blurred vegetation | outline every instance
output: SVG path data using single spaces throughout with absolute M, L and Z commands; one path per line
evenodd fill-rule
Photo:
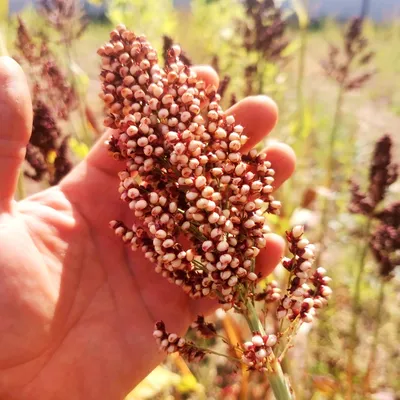
M 70 150 L 75 161 L 83 158 L 97 137 L 95 125 L 101 125 L 103 109 L 98 94 L 100 87 L 97 77 L 100 70 L 96 49 L 108 38 L 109 32 L 115 24 L 122 22 L 137 33 L 144 33 L 161 53 L 163 35 L 168 35 L 178 42 L 195 64 L 212 64 L 218 67 L 220 76 L 230 76 L 230 81 L 223 99 L 225 107 L 247 95 L 266 94 L 274 98 L 280 108 L 280 121 L 266 142 L 278 140 L 293 146 L 298 160 L 296 173 L 277 194 L 283 205 L 282 217 L 269 222 L 280 235 L 293 224 L 305 224 L 310 241 L 323 238 L 324 245 L 319 260 L 333 279 L 334 294 L 329 306 L 314 325 L 302 329 L 284 367 L 291 377 L 298 399 L 400 399 L 399 353 L 400 307 L 400 278 L 398 273 L 385 287 L 385 302 L 381 302 L 381 324 L 377 341 L 377 353 L 367 390 L 363 382 L 373 343 L 380 283 L 376 262 L 368 251 L 362 260 L 364 272 L 360 287 L 360 304 L 356 342 L 350 341 L 356 273 L 368 237 L 363 234 L 367 217 L 349 213 L 347 209 L 350 199 L 349 177 L 356 177 L 360 184 L 367 182 L 370 158 L 376 140 L 386 133 L 392 134 L 393 144 L 393 161 L 400 160 L 400 18 L 379 24 L 366 19 L 361 26 L 375 57 L 370 61 L 377 72 L 363 87 L 344 94 L 340 101 L 340 122 L 336 113 L 338 84 L 324 75 L 320 62 L 328 57 L 329 45 L 342 46 L 347 25 L 328 19 L 316 22 L 308 20 L 306 0 L 287 1 L 281 15 L 284 21 L 284 34 L 288 41 L 278 58 L 268 57 L 258 48 L 246 49 L 243 31 L 244 26 L 257 35 L 256 29 L 242 2 L 238 0 L 192 0 L 190 10 L 176 10 L 170 0 L 109 0 L 106 21 L 91 21 L 79 37 L 69 43 L 67 52 L 60 43 L 60 32 L 56 33 L 43 16 L 30 9 L 25 9 L 20 15 L 34 36 L 46 35 L 48 43 L 73 86 L 77 88 L 81 106 L 63 126 L 70 138 Z M 237 371 L 220 359 L 211 358 L 201 365 L 186 366 L 181 360 L 171 358 L 166 361 L 166 368 L 158 369 L 127 398 L 178 399 L 264 399 L 270 396 L 264 382 L 244 371 Z M 12 17 L 5 26 L 6 2 L 1 2 L 0 13 L 8 53 L 19 57 L 14 45 L 16 38 L 16 18 Z M 218 326 L 234 339 L 249 336 L 233 318 L 220 313 L 213 317 Z M 400 181 L 390 187 L 385 204 L 400 198 Z M 25 187 L 30 194 L 43 186 L 26 180 Z M 349 378 L 348 363 L 349 352 L 354 354 L 354 364 Z M 275 279 L 286 279 L 279 267 L 274 274 Z M 255 65 L 256 74 L 250 75 L 247 69 L 251 65 Z M 348 392 L 349 380 L 354 388 L 350 398 Z M 87 104 L 93 117 L 88 118 Z M 326 163 L 331 151 L 332 161 Z M 332 176 L 327 184 L 327 173 Z

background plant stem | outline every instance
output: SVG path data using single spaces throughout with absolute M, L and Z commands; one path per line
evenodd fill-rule
M 368 16 L 369 9 L 370 5 L 370 0 L 362 0 L 362 6 L 361 13 L 360 17 L 364 19 L 364 18 Z
M 370 358 L 368 364 L 366 373 L 364 379 L 364 386 L 363 388 L 364 396 L 369 393 L 370 385 L 370 381 L 371 375 L 373 371 L 376 358 L 377 350 L 379 339 L 379 333 L 381 326 L 383 310 L 383 306 L 385 298 L 385 285 L 387 281 L 381 278 L 380 284 L 378 301 L 374 318 L 375 323 L 375 327 L 373 337 L 373 341 L 371 347 Z
M 341 85 L 338 92 L 337 97 L 334 116 L 333 123 L 329 138 L 328 151 L 328 159 L 326 169 L 326 178 L 325 187 L 327 191 L 325 195 L 322 210 L 319 236 L 320 250 L 317 257 L 316 263 L 319 264 L 322 255 L 326 247 L 327 233 L 326 233 L 329 222 L 329 218 L 330 198 L 333 187 L 334 179 L 334 169 L 336 165 L 335 148 L 336 147 L 337 135 L 341 122 L 342 107 L 343 103 L 344 87 Z
M 68 71 L 70 76 L 70 80 L 75 91 L 78 97 L 78 110 L 82 128 L 83 136 L 82 140 L 80 134 L 79 129 L 75 129 L 75 132 L 78 139 L 79 140 L 90 146 L 92 141 L 91 135 L 88 130 L 86 117 L 85 110 L 85 106 L 83 98 L 79 88 L 79 84 L 73 71 L 72 70 L 72 66 L 74 63 L 74 59 L 71 52 L 71 44 L 67 42 L 64 43 L 65 54 L 68 64 Z
M 303 127 L 305 118 L 304 113 L 305 113 L 304 106 L 304 94 L 303 90 L 304 82 L 305 67 L 306 61 L 305 59 L 307 42 L 307 27 L 301 27 L 300 36 L 300 44 L 299 57 L 297 77 L 296 90 L 296 96 L 298 107 L 298 113 L 300 117 L 300 127 L 299 131 L 301 131 Z
M 355 287 L 352 305 L 352 319 L 350 335 L 349 350 L 347 369 L 347 376 L 348 386 L 347 399 L 350 400 L 353 398 L 353 384 L 354 362 L 354 354 L 357 343 L 357 326 L 360 313 L 361 284 L 365 267 L 365 263 L 369 248 L 368 236 L 370 229 L 372 218 L 368 217 L 363 236 L 363 239 L 367 239 L 363 243 L 363 247 L 361 253 L 358 271 L 355 284 Z
M 26 197 L 26 193 L 24 183 L 24 174 L 21 170 L 18 178 L 17 187 L 18 200 L 22 200 Z

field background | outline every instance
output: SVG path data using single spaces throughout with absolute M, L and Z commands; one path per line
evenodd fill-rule
M 339 85 L 324 74 L 320 61 L 327 59 L 330 43 L 342 48 L 343 37 L 348 21 L 329 18 L 314 20 L 308 19 L 308 13 L 299 14 L 290 2 L 285 2 L 286 35 L 290 42 L 283 62 L 264 60 L 266 73 L 261 90 L 252 94 L 267 94 L 277 101 L 281 112 L 280 121 L 268 139 L 282 141 L 294 147 L 298 157 L 297 172 L 277 195 L 283 204 L 283 216 L 279 221 L 272 219 L 270 224 L 281 234 L 294 223 L 306 223 L 310 240 L 321 240 L 321 218 L 326 200 L 330 204 L 327 224 L 324 228 L 324 244 L 320 261 L 333 279 L 334 295 L 328 308 L 314 324 L 301 330 L 295 348 L 289 354 L 285 369 L 290 373 L 298 399 L 348 399 L 348 354 L 353 351 L 355 363 L 352 379 L 355 388 L 352 399 L 400 400 L 399 349 L 400 307 L 400 277 L 398 273 L 385 284 L 385 297 L 379 307 L 382 318 L 379 331 L 375 334 L 379 287 L 381 283 L 376 262 L 368 251 L 364 259 L 361 254 L 368 242 L 368 234 L 363 235 L 366 217 L 349 213 L 347 208 L 350 198 L 349 179 L 353 177 L 365 188 L 374 144 L 384 134 L 390 134 L 393 141 L 392 157 L 394 161 L 400 162 L 400 18 L 393 12 L 390 19 L 381 19 L 378 23 L 366 18 L 363 24 L 363 33 L 375 55 L 370 65 L 377 72 L 362 88 L 344 94 L 340 122 L 334 120 Z M 100 68 L 96 49 L 104 43 L 116 22 L 124 22 L 137 33 L 145 33 L 161 51 L 163 34 L 168 34 L 181 46 L 195 64 L 210 64 L 214 56 L 218 56 L 221 77 L 227 74 L 232 78 L 223 102 L 228 106 L 232 93 L 242 99 L 245 85 L 244 68 L 252 55 L 247 55 L 240 43 L 240 34 L 236 27 L 237 20 L 247 18 L 239 3 L 233 0 L 193 0 L 190 8 L 174 9 L 168 0 L 111 0 L 105 17 L 90 20 L 85 32 L 71 44 L 70 52 L 73 62 L 73 81 L 83 89 L 82 101 L 92 108 L 100 125 L 103 117 L 98 75 Z M 258 399 L 267 398 L 264 383 L 251 376 L 236 374 L 221 360 L 210 359 L 202 366 L 187 366 L 172 357 L 151 375 L 129 398 L 192 399 Z M 71 70 L 71 58 L 67 59 L 64 50 L 56 41 L 46 23 L 32 8 L 24 8 L 20 14 L 33 34 L 43 29 L 48 33 L 51 46 L 65 71 Z M 355 282 L 361 263 L 365 268 L 361 283 L 361 307 L 358 311 L 357 345 L 349 344 L 354 307 Z M 13 14 L 2 27 L 8 54 L 15 55 L 16 19 Z M 327 188 L 326 181 L 330 137 L 334 123 L 338 123 L 334 146 L 334 183 Z M 89 126 L 89 136 L 70 147 L 77 163 L 97 138 Z M 377 339 L 377 357 L 374 363 L 368 391 L 363 391 L 363 379 L 375 336 Z M 247 335 L 233 318 L 220 313 L 213 317 L 221 329 L 235 329 L 238 335 Z M 63 128 L 75 138 L 82 138 L 80 112 L 74 112 Z M 400 179 L 391 186 L 383 206 L 400 199 Z M 47 184 L 26 181 L 27 192 L 32 193 Z M 283 273 L 279 268 L 274 278 L 283 279 Z M 314 201 L 306 201 L 309 195 Z

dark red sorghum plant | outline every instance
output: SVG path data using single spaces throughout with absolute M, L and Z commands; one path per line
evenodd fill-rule
M 377 310 L 375 317 L 375 332 L 370 359 L 364 379 L 366 389 L 369 385 L 369 378 L 374 365 L 375 356 L 377 350 L 378 338 L 384 295 L 384 285 L 392 276 L 395 267 L 399 265 L 400 261 L 400 206 L 398 202 L 388 206 L 382 212 L 377 209 L 385 199 L 389 186 L 395 182 L 398 176 L 398 165 L 392 162 L 392 140 L 389 135 L 385 135 L 377 141 L 372 157 L 369 173 L 369 184 L 366 192 L 362 192 L 359 185 L 353 180 L 351 184 L 351 200 L 349 206 L 350 212 L 367 216 L 367 221 L 363 237 L 365 241 L 364 248 L 361 252 L 360 263 L 355 285 L 352 310 L 353 314 L 350 335 L 350 350 L 347 367 L 348 383 L 348 397 L 352 397 L 353 389 L 354 352 L 357 345 L 357 328 L 360 311 L 361 284 L 365 267 L 367 252 L 371 251 L 379 267 L 380 291 Z
M 66 78 L 65 74 L 59 66 L 59 63 L 56 57 L 50 49 L 47 38 L 41 34 L 32 36 L 22 19 L 19 17 L 18 22 L 17 36 L 15 46 L 18 52 L 16 58 L 23 66 L 27 64 L 29 72 L 28 77 L 31 83 L 33 101 L 40 101 L 51 104 L 52 113 L 56 118 L 67 119 L 70 112 L 76 108 L 78 104 L 77 94 Z
M 245 84 L 244 93 L 247 96 L 263 90 L 264 78 L 266 63 L 270 63 L 282 65 L 289 59 L 284 55 L 284 51 L 290 42 L 285 34 L 287 25 L 280 7 L 275 4 L 274 0 L 243 0 L 246 17 L 244 19 L 237 22 L 239 32 L 241 32 L 243 39 L 242 46 L 246 50 L 249 60 L 253 54 L 258 60 L 247 65 L 244 72 L 244 80 Z
M 265 213 L 279 214 L 280 204 L 272 195 L 275 172 L 265 154 L 253 149 L 243 155 L 241 151 L 247 140 L 243 127 L 235 122 L 234 116 L 227 116 L 220 106 L 220 96 L 214 86 L 206 86 L 191 68 L 180 60 L 181 50 L 176 44 L 169 49 L 165 69 L 159 66 L 157 53 L 144 36 L 138 36 L 121 25 L 110 33 L 111 40 L 99 49 L 98 53 L 102 58 L 102 96 L 108 111 L 104 124 L 115 130 L 108 142 L 108 149 L 114 158 L 125 162 L 125 169 L 119 173 L 120 182 L 119 191 L 121 199 L 131 209 L 138 222 L 129 228 L 121 221 L 111 221 L 110 226 L 120 238 L 134 250 L 141 250 L 154 264 L 155 270 L 171 282 L 179 286 L 192 298 L 216 298 L 224 309 L 233 309 L 246 317 L 252 332 L 252 342 L 237 345 L 243 356 L 237 362 L 244 362 L 248 368 L 268 373 L 271 386 L 278 399 L 288 399 L 292 397 L 274 350 L 275 345 L 283 340 L 283 333 L 266 334 L 254 306 L 255 299 L 264 297 L 256 291 L 257 282 L 261 277 L 255 270 L 255 260 L 261 249 L 266 246 L 266 235 L 271 231 L 266 223 Z M 296 227 L 286 234 L 293 257 L 284 261 L 284 266 L 290 273 L 290 287 L 283 294 L 271 287 L 274 295 L 265 294 L 264 298 L 279 303 L 279 317 L 297 326 L 302 322 L 310 322 L 316 309 L 324 305 L 331 292 L 323 268 L 313 270 L 314 249 L 303 236 L 303 227 Z M 199 360 L 213 350 L 201 348 L 174 333 L 168 333 L 163 322 L 159 321 L 155 324 L 154 336 L 161 349 L 169 353 L 178 352 L 190 360 Z M 192 327 L 206 336 L 212 336 L 215 329 L 200 316 Z M 183 246 L 178 239 L 182 233 L 191 241 L 189 247 Z
M 80 37 L 84 32 L 88 23 L 83 10 L 82 3 L 78 0 L 38 0 L 38 12 L 46 19 L 47 23 L 60 33 L 61 40 L 65 46 L 70 46 L 72 42 Z
M 31 137 L 27 147 L 26 159 L 35 172 L 31 173 L 25 170 L 25 175 L 36 181 L 41 181 L 46 175 L 51 185 L 57 184 L 72 168 L 72 163 L 69 158 L 67 145 L 68 137 L 64 137 L 60 131 L 51 115 L 50 110 L 43 102 L 39 101 L 34 105 L 33 113 L 34 117 Z
M 249 22 L 243 22 L 239 25 L 243 33 L 243 45 L 248 52 L 255 51 L 263 56 L 263 58 L 271 62 L 276 62 L 284 59 L 282 52 L 289 45 L 289 40 L 285 37 L 286 21 L 284 20 L 282 10 L 276 6 L 274 0 L 244 0 L 245 11 Z
M 377 207 L 385 197 L 388 187 L 397 180 L 398 174 L 398 165 L 392 162 L 391 150 L 393 145 L 391 137 L 389 135 L 385 135 L 377 141 L 372 158 L 369 173 L 369 185 L 366 192 L 362 192 L 358 184 L 353 180 L 351 183 L 351 201 L 349 207 L 350 212 L 371 216 L 373 215 Z
M 375 216 L 380 222 L 372 234 L 370 241 L 371 250 L 379 266 L 379 273 L 382 278 L 391 278 L 396 267 L 400 267 L 400 202 L 394 202 Z
M 36 181 L 40 181 L 46 178 L 51 185 L 57 184 L 72 168 L 72 163 L 69 158 L 68 149 L 68 137 L 63 135 L 61 129 L 57 124 L 58 119 L 67 120 L 71 111 L 77 107 L 77 97 L 74 90 L 59 67 L 55 57 L 49 49 L 47 39 L 43 37 L 32 37 L 23 21 L 19 17 L 17 34 L 16 47 L 18 51 L 18 59 L 22 65 L 27 64 L 29 73 L 28 77 L 32 86 L 33 120 L 32 134 L 27 147 L 26 160 L 34 172 L 25 171 L 26 176 Z
M 360 88 L 376 73 L 372 69 L 368 67 L 374 55 L 373 51 L 369 50 L 369 42 L 363 35 L 363 19 L 359 18 L 353 18 L 349 23 L 343 35 L 343 49 L 331 44 L 330 47 L 328 58 L 321 63 L 326 75 L 337 81 L 340 86 L 346 91 Z M 369 70 L 353 73 L 353 71 L 366 68 Z

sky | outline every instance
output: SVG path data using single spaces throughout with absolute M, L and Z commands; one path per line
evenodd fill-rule
M 310 10 L 312 17 L 326 16 L 327 15 L 335 17 L 345 17 L 345 18 L 358 15 L 359 11 L 361 8 L 362 0 L 309 0 Z M 370 14 L 374 19 L 381 20 L 392 18 L 394 16 L 400 16 L 400 0 L 370 0 Z M 22 9 L 24 5 L 31 4 L 33 0 L 9 0 L 10 8 L 13 13 Z M 190 0 L 174 0 L 175 5 L 188 7 L 190 3 Z

